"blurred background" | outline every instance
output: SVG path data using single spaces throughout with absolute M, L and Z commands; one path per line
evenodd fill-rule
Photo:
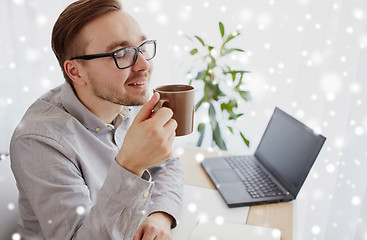
M 242 33 L 228 45 L 246 50 L 245 53 L 227 59 L 229 65 L 252 72 L 245 75 L 243 87 L 251 93 L 252 101 L 239 101 L 239 110 L 246 114 L 234 123 L 250 141 L 250 148 L 244 145 L 239 135 L 233 135 L 223 128 L 223 133 L 229 152 L 241 154 L 253 153 L 276 105 L 326 137 L 326 142 L 313 167 L 294 205 L 294 240 L 325 239 L 367 239 L 367 198 L 366 193 L 367 173 L 367 112 L 366 78 L 367 54 L 367 0 L 261 0 L 257 1 L 184 0 L 179 1 L 159 0 L 122 1 L 124 9 L 137 19 L 148 38 L 158 40 L 158 52 L 155 59 L 151 87 L 169 83 L 189 83 L 188 72 L 192 58 L 188 52 L 194 47 L 184 35 L 198 35 L 213 46 L 219 45 L 220 34 L 217 22 L 222 21 L 227 33 L 238 30 Z M 72 1 L 64 0 L 51 1 L 41 0 L 1 0 L 0 8 L 0 153 L 8 152 L 11 135 L 24 113 L 31 103 L 48 90 L 64 82 L 62 74 L 50 45 L 50 38 L 53 25 L 61 11 Z M 195 133 L 177 139 L 175 144 L 181 146 L 195 146 L 199 135 Z M 199 111 L 195 116 L 196 124 L 208 117 Z M 202 147 L 211 149 L 210 135 L 206 135 Z M 197 83 L 197 99 L 202 95 L 202 87 Z M 14 205 L 10 205 L 9 210 L 14 210 Z

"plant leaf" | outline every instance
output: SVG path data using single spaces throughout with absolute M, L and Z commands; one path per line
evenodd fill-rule
M 231 48 L 233 49 L 229 49 L 229 50 L 241 52 L 246 52 L 242 49 L 238 48 Z
M 195 105 L 195 112 L 196 112 L 205 100 L 204 97 Z
M 217 126 L 215 125 L 219 125 L 218 124 L 216 120 L 216 112 L 213 104 L 211 102 L 209 108 L 208 112 L 211 124 L 213 129 Z
M 185 34 L 184 35 L 185 37 L 192 42 L 194 42 L 192 38 L 189 36 Z
M 231 99 L 226 103 L 222 103 L 221 105 L 221 109 L 222 111 L 225 110 L 230 114 L 233 113 L 233 108 L 237 108 L 238 104 L 237 106 L 237 102 L 236 99 Z
M 232 127 L 228 126 L 226 127 L 231 131 L 232 135 L 234 132 Z
M 247 73 L 251 73 L 248 71 L 242 70 L 238 70 L 235 72 L 242 74 Z
M 234 38 L 240 35 L 240 32 L 236 31 L 236 32 L 229 35 L 228 36 L 224 43 L 225 45 L 227 43 Z
M 236 78 L 237 73 L 235 72 L 230 73 L 232 74 L 232 80 L 233 82 L 237 79 Z
M 216 58 L 211 57 L 211 62 L 207 64 L 209 65 L 207 65 L 209 69 L 214 69 L 217 65 L 215 59 Z
M 244 115 L 243 113 L 238 114 L 232 113 L 228 119 L 231 120 L 235 120 L 240 117 Z
M 205 44 L 203 40 L 201 40 L 203 39 L 196 35 L 194 36 L 204 47 L 205 45 Z
M 216 125 L 213 129 L 213 125 L 212 124 L 213 132 L 213 139 L 218 147 L 222 150 L 227 150 L 227 148 L 225 143 L 222 137 L 219 125 L 216 121 Z
M 246 91 L 238 90 L 238 92 L 242 98 L 246 101 L 252 100 L 251 99 L 251 97 L 249 91 Z
M 221 134 L 220 127 L 216 119 L 216 114 L 214 106 L 210 101 L 209 112 L 210 122 L 212 129 L 213 134 L 212 136 L 215 143 L 221 150 L 227 150 L 226 146 Z
M 216 101 L 218 101 L 220 97 L 226 96 L 220 89 L 218 84 L 215 84 L 210 81 L 209 81 L 205 83 L 206 96 L 207 94 L 208 99 L 212 99 Z
M 198 128 L 197 128 L 200 133 L 199 140 L 198 138 L 197 146 L 201 146 L 202 144 L 203 139 L 205 134 L 205 130 L 206 124 L 202 123 L 201 122 L 198 126 Z
M 244 115 L 243 113 L 239 113 L 239 114 L 234 113 L 233 109 L 238 107 L 237 101 L 234 97 L 233 99 L 231 99 L 226 103 L 222 103 L 221 106 L 221 110 L 224 111 L 224 110 L 228 112 L 229 116 L 228 119 L 231 120 L 235 120 L 240 117 Z
M 233 48 L 229 49 L 223 48 L 221 54 L 221 56 L 224 56 L 229 54 L 235 51 L 240 52 L 244 52 L 244 50 L 237 48 Z
M 199 72 L 198 72 L 197 76 L 194 78 L 197 80 L 204 80 L 206 73 L 206 71 L 204 70 Z
M 202 132 L 206 125 L 205 123 L 200 123 L 197 128 L 198 131 L 201 132 Z
M 224 29 L 224 26 L 221 21 L 220 23 L 219 21 L 219 24 L 220 32 L 223 39 L 225 31 Z
M 240 134 L 243 140 L 247 146 L 248 148 L 250 143 L 249 141 L 243 134 L 241 131 Z
M 190 52 L 191 55 L 196 55 L 194 54 L 198 53 L 198 49 L 196 47 L 194 50 L 193 48 Z

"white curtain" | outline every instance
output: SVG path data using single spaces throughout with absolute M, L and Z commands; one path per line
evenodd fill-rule
M 367 2 L 363 0 L 275 0 L 253 1 L 186 0 L 180 1 L 159 0 L 139 1 L 122 1 L 124 8 L 137 19 L 149 38 L 158 40 L 158 54 L 156 58 L 152 86 L 173 82 L 187 82 L 186 73 L 189 59 L 187 51 L 192 45 L 183 35 L 198 35 L 215 45 L 219 40 L 218 21 L 222 21 L 229 32 L 239 28 L 242 34 L 233 42 L 233 46 L 245 49 L 247 54 L 227 61 L 230 65 L 251 71 L 246 77 L 246 88 L 251 91 L 253 98 L 251 102 L 240 102 L 240 109 L 246 115 L 236 123 L 251 141 L 251 148 L 244 148 L 240 138 L 225 134 L 230 152 L 241 154 L 250 153 L 254 151 L 275 106 L 279 107 L 327 137 L 326 142 L 294 205 L 294 240 L 323 239 L 367 239 L 365 231 L 367 216 L 361 210 L 367 199 L 365 195 L 367 179 L 367 153 L 366 146 L 367 116 L 365 108 L 367 103 L 366 89 L 367 43 Z M 60 13 L 71 1 L 22 0 L 1 0 L 0 8 L 0 152 L 7 152 L 12 132 L 29 105 L 42 93 L 64 81 L 50 46 L 50 36 L 53 24 Z M 177 140 L 176 145 L 194 145 L 199 134 L 195 133 Z M 199 112 L 195 117 L 197 122 L 206 116 Z M 211 146 L 207 140 L 204 147 Z M 199 85 L 197 95 L 201 91 Z

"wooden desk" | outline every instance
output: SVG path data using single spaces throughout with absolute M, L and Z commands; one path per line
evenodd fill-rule
M 277 204 L 272 204 L 253 206 L 250 207 L 248 218 L 246 223 L 250 225 L 254 225 L 281 229 L 282 235 L 281 240 L 292 240 L 293 214 L 293 203 L 275 203 Z M 200 162 L 204 157 L 214 157 L 222 155 L 231 155 L 225 152 L 211 151 L 199 148 L 183 147 L 176 147 L 175 150 L 180 157 L 185 177 L 185 184 L 215 189 L 215 187 L 206 173 L 201 167 Z

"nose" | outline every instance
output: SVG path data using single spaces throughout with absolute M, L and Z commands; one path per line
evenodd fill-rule
M 145 60 L 145 59 L 141 52 L 138 52 L 137 58 L 135 63 L 132 67 L 133 71 L 137 71 L 135 72 L 141 71 L 145 71 L 149 69 L 150 65 L 149 61 Z

